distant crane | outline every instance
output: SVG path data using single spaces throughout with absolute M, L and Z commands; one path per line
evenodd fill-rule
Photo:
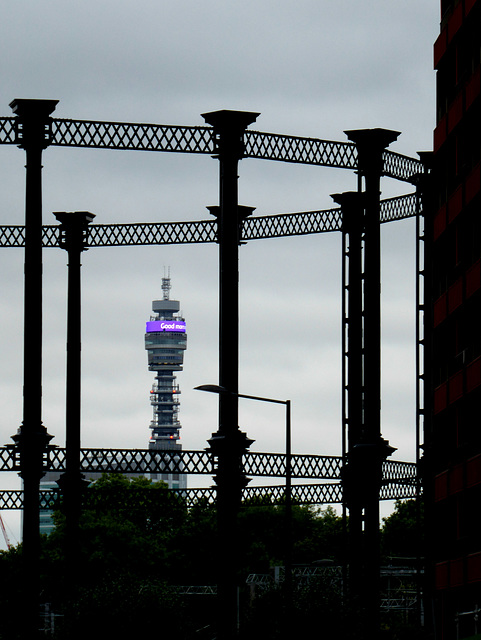
M 9 551 L 12 547 L 12 546 L 9 539 L 1 514 L 0 515 L 0 526 L 2 530 L 3 535 L 8 549 Z

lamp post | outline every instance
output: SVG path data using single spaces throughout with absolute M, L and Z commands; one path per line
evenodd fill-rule
M 264 402 L 286 405 L 285 446 L 286 450 L 285 473 L 285 506 L 286 528 L 285 567 L 286 619 L 286 627 L 290 627 L 291 619 L 290 610 L 291 612 L 292 578 L 292 500 L 291 496 L 292 476 L 292 467 L 291 462 L 292 458 L 291 447 L 291 400 L 282 400 L 233 392 L 221 386 L 212 384 L 196 386 L 195 390 L 205 391 L 217 394 L 231 396 Z

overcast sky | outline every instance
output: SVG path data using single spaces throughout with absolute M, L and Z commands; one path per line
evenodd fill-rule
M 18 0 L 3 7 L 0 34 L 2 61 L 0 116 L 12 115 L 8 104 L 15 98 L 59 99 L 55 117 L 204 126 L 201 113 L 225 108 L 259 112 L 255 130 L 344 141 L 347 129 L 382 127 L 402 132 L 392 150 L 416 157 L 416 151 L 431 149 L 435 115 L 432 46 L 439 30 L 438 0 L 268 0 L 179 0 L 170 3 L 147 0 L 86 0 L 79 2 Z M 151 415 L 149 392 L 154 376 L 148 372 L 143 340 L 152 300 L 162 297 L 161 277 L 170 266 L 173 299 L 179 299 L 189 332 L 184 372 L 179 374 L 183 448 L 201 450 L 217 427 L 217 398 L 192 390 L 199 384 L 217 382 L 218 246 L 212 245 L 92 249 L 83 255 L 83 447 L 147 448 Z M 240 392 L 292 400 L 293 448 L 295 453 L 341 454 L 341 277 L 341 235 L 337 233 L 272 240 L 255 240 L 240 248 Z M 206 206 L 218 204 L 218 162 L 209 156 L 51 148 L 44 153 L 44 224 L 56 223 L 51 211 L 91 210 L 99 223 L 208 220 Z M 414 224 L 413 220 L 382 225 L 383 434 L 397 450 L 395 459 L 414 460 L 415 416 L 414 391 Z M 256 207 L 255 216 L 333 207 L 331 193 L 356 189 L 356 176 L 350 171 L 243 159 L 239 171 L 240 204 Z M 1 289 L 0 440 L 6 445 L 22 420 L 23 254 L 18 248 L 0 251 Z M 64 445 L 65 389 L 66 254 L 57 248 L 44 251 L 44 365 L 43 420 L 56 445 Z M 284 414 L 281 406 L 243 401 L 240 406 L 240 426 L 256 441 L 251 450 L 282 452 L 284 444 Z M 24 153 L 13 146 L 1 146 L 0 224 L 24 224 Z M 384 178 L 383 197 L 409 192 L 411 187 Z M 3 512 L 13 538 L 19 539 L 19 513 Z M 3 473 L 2 489 L 20 486 L 17 476 Z M 189 486 L 205 486 L 207 479 L 189 478 Z M 32 328 L 39 310 L 31 308 Z

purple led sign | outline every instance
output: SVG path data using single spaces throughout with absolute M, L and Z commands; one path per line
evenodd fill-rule
M 146 333 L 159 332 L 186 332 L 186 322 L 173 319 L 171 320 L 148 321 L 146 324 Z

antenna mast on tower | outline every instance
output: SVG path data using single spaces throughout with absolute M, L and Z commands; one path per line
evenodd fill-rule
M 165 300 L 169 300 L 170 298 L 171 283 L 170 282 L 170 267 L 168 267 L 168 273 L 166 277 L 165 272 L 165 266 L 164 268 L 164 276 L 162 279 L 162 283 L 163 299 Z

